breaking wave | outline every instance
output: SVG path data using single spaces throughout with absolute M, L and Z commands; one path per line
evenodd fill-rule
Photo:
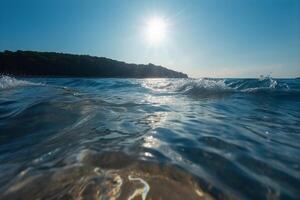
M 41 85 L 41 83 L 34 83 L 29 81 L 16 79 L 16 78 L 4 75 L 1 75 L 0 78 L 0 90 L 13 88 L 17 87 L 28 86 L 32 86 Z
M 294 93 L 299 91 L 299 89 L 291 89 L 288 84 L 279 82 L 281 80 L 276 80 L 268 76 L 266 77 L 261 77 L 257 79 L 213 79 L 209 78 L 193 79 L 174 79 L 167 81 L 159 80 L 155 82 L 151 81 L 145 82 L 144 86 L 154 91 L 161 92 L 181 93 L 191 95 L 216 94 L 221 94 L 241 92 L 251 93 L 262 92 L 292 92 Z

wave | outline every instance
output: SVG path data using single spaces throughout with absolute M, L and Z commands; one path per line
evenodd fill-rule
M 128 79 L 116 80 L 112 81 L 108 79 L 104 82 L 97 79 L 71 79 L 63 83 L 63 88 L 76 87 L 93 88 L 93 90 L 106 89 L 118 90 L 126 88 L 135 88 L 137 89 L 141 86 L 152 91 L 160 93 L 183 94 L 198 96 L 209 95 L 228 94 L 240 92 L 245 93 L 280 93 L 299 94 L 300 90 L 298 86 L 295 88 L 288 85 L 288 81 L 277 79 L 276 80 L 269 76 L 264 77 L 262 76 L 257 79 L 216 79 L 210 78 L 190 79 L 192 78 L 184 79 L 146 79 L 140 80 Z M 34 86 L 43 85 L 42 83 L 27 81 L 29 80 L 20 80 L 10 76 L 0 75 L 0 89 L 7 89 L 25 86 Z
M 201 95 L 222 94 L 242 92 L 243 93 L 273 92 L 298 93 L 300 89 L 291 89 L 287 83 L 279 81 L 268 76 L 266 77 L 261 77 L 258 79 L 214 79 L 210 78 L 192 79 L 184 79 L 160 80 L 153 82 L 149 81 L 144 84 L 145 87 L 158 92 L 164 92 L 179 93 L 191 95 Z
M 8 89 L 18 87 L 26 86 L 30 86 L 43 85 L 40 83 L 34 83 L 29 81 L 23 80 L 19 80 L 13 77 L 8 76 L 4 75 L 1 75 L 0 78 L 0 90 Z
M 288 84 L 286 83 L 281 83 L 278 81 L 273 79 L 269 76 L 263 77 L 262 75 L 260 78 L 256 79 L 242 79 L 235 81 L 230 82 L 229 81 L 228 86 L 236 90 L 247 92 L 250 92 L 262 90 L 278 90 L 276 91 L 283 90 L 290 90 L 290 88 Z

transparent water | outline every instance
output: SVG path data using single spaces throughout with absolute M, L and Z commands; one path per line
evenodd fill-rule
M 28 197 L 56 199 L 75 199 L 112 198 L 129 199 L 135 189 L 128 183 L 137 184 L 136 188 L 143 188 L 140 194 L 136 193 L 136 199 L 144 197 L 160 198 L 175 192 L 177 186 L 182 189 L 181 194 L 187 198 L 246 199 L 299 199 L 300 192 L 300 79 L 273 79 L 269 77 L 257 79 L 97 79 L 75 78 L 15 78 L 3 75 L 0 79 L 0 199 L 12 199 Z

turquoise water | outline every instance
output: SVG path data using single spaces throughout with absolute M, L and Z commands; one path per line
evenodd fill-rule
M 101 165 L 107 164 L 106 169 L 110 169 L 110 159 L 114 160 L 112 168 L 117 165 L 120 173 L 123 164 L 132 159 L 136 162 L 145 162 L 155 165 L 176 167 L 194 178 L 197 185 L 214 198 L 219 199 L 299 199 L 300 188 L 300 79 L 273 79 L 269 77 L 257 79 L 97 79 L 75 78 L 29 78 L 2 76 L 0 80 L 0 199 L 22 198 L 24 194 L 31 196 L 59 199 L 63 193 L 72 194 L 76 192 L 73 186 L 60 187 L 56 184 L 55 194 L 45 192 L 34 194 L 32 189 L 43 182 L 45 188 L 49 188 L 54 177 L 48 174 L 60 172 L 74 165 L 84 168 L 84 164 L 80 163 L 82 156 L 89 152 L 99 156 L 109 152 L 109 158 L 101 160 Z M 84 174 L 72 179 L 73 183 L 88 175 Z M 37 175 L 45 178 L 36 180 Z M 107 193 L 108 198 L 113 193 Z M 26 190 L 21 188 L 32 188 Z

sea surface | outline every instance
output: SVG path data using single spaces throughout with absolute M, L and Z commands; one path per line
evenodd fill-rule
M 300 79 L 274 79 L 270 77 L 261 77 L 257 79 L 119 79 L 84 78 L 32 78 L 0 76 L 0 199 L 140 199 L 250 199 L 300 199 Z

